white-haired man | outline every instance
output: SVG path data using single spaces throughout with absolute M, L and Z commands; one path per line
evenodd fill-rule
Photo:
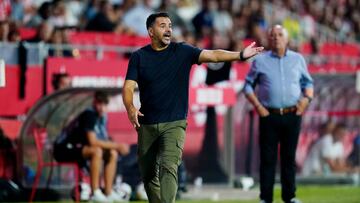
M 313 97 L 313 84 L 311 76 L 308 72 L 305 60 L 300 54 L 290 50 L 287 48 L 288 40 L 288 35 L 286 30 L 280 25 L 275 25 L 268 31 L 270 50 L 259 55 L 255 59 L 247 76 L 244 91 L 247 98 L 254 107 L 260 116 L 260 133 L 259 137 L 260 151 L 260 198 L 262 203 L 269 203 L 273 201 L 273 190 L 278 150 L 278 146 L 280 143 L 281 172 L 282 198 L 285 203 L 296 203 L 301 202 L 295 198 L 296 185 L 295 180 L 296 167 L 295 158 L 296 150 L 301 124 L 301 116 Z M 253 93 L 256 85 L 259 87 L 257 94 Z

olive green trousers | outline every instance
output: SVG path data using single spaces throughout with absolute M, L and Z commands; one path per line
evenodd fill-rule
M 187 124 L 186 120 L 176 121 L 156 124 L 146 125 L 142 124 L 137 130 L 138 134 L 138 158 L 139 166 L 142 177 L 149 200 L 150 203 L 173 203 L 175 200 L 178 184 L 177 171 L 178 167 L 181 162 L 182 153 L 184 145 L 185 133 Z

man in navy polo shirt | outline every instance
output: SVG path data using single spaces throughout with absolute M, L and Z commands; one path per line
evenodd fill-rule
M 187 124 L 186 120 L 187 116 L 188 104 L 189 80 L 190 70 L 193 64 L 199 64 L 205 62 L 221 62 L 241 60 L 245 60 L 257 54 L 262 51 L 263 47 L 254 47 L 255 43 L 253 43 L 241 52 L 233 52 L 222 50 L 202 50 L 184 43 L 179 43 L 171 42 L 172 29 L 171 25 L 171 21 L 167 13 L 156 13 L 149 16 L 146 23 L 148 33 L 151 39 L 151 44 L 141 48 L 133 53 L 130 60 L 123 91 L 123 100 L 128 113 L 128 118 L 138 133 L 138 142 L 139 146 L 138 151 L 140 169 L 150 203 L 170 203 L 175 201 L 177 186 L 177 168 L 180 163 L 184 144 L 185 132 Z M 141 107 L 139 111 L 134 105 L 133 100 L 134 90 L 137 85 L 139 86 Z

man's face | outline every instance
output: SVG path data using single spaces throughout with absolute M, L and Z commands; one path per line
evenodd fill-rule
M 334 132 L 334 141 L 337 142 L 341 142 L 347 133 L 347 130 L 344 128 L 337 128 Z
M 272 49 L 281 50 L 286 48 L 288 41 L 288 37 L 285 30 L 280 26 L 276 26 L 274 27 L 273 27 L 269 34 L 269 42 Z
M 62 77 L 59 82 L 59 89 L 63 89 L 71 87 L 71 78 L 69 77 Z
M 153 41 L 154 40 L 158 41 L 163 45 L 169 45 L 171 41 L 172 30 L 172 26 L 171 21 L 169 18 L 165 17 L 157 17 L 153 26 L 149 28 L 149 34 Z
M 108 105 L 106 103 L 95 101 L 94 104 L 95 109 L 97 113 L 101 116 L 103 116 L 107 113 L 108 109 Z

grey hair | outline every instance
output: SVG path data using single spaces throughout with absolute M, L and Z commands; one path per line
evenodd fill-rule
M 286 38 L 289 39 L 289 35 L 287 29 L 285 28 L 281 25 L 279 24 L 278 24 L 271 26 L 268 30 L 268 35 L 270 36 L 271 33 L 273 29 L 277 28 L 282 30 L 283 33 Z

